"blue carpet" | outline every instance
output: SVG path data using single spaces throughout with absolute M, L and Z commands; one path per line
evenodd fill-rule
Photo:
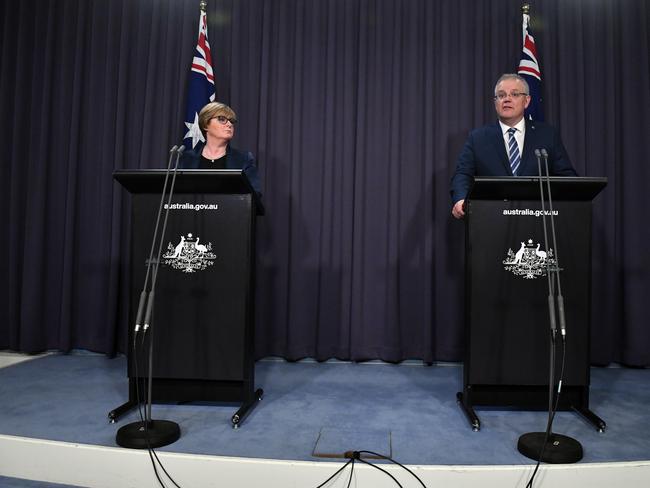
M 264 398 L 238 431 L 231 428 L 230 419 L 237 407 L 200 404 L 153 405 L 153 418 L 172 420 L 180 424 L 182 435 L 178 442 L 162 450 L 201 454 L 316 461 L 329 459 L 314 456 L 321 433 L 326 432 L 327 450 L 375 450 L 390 447 L 394 458 L 405 464 L 445 464 L 478 465 L 531 464 L 516 449 L 517 438 L 523 433 L 544 430 L 546 421 L 545 412 L 507 411 L 492 409 L 477 410 L 483 426 L 481 432 L 472 432 L 455 399 L 455 394 L 462 386 L 462 367 L 458 365 L 439 366 L 261 361 L 256 366 L 256 384 L 265 390 Z M 127 399 L 126 359 L 110 359 L 96 354 L 49 356 L 0 369 L 0 433 L 28 437 L 110 446 L 115 446 L 115 435 L 119 427 L 138 418 L 135 410 L 112 425 L 107 422 L 107 413 Z M 647 421 L 647 406 L 650 402 L 650 369 L 592 368 L 591 409 L 608 423 L 608 430 L 602 435 L 573 412 L 558 412 L 553 430 L 580 440 L 585 451 L 584 462 L 650 460 L 650 425 Z
M 323 428 L 320 432 L 312 455 L 316 457 L 335 458 L 346 458 L 345 454 L 349 451 L 357 451 L 361 450 L 370 451 L 385 457 L 392 457 L 392 452 L 391 431 L 384 429 L 369 429 L 356 427 L 351 429 L 343 430 L 336 428 Z M 361 457 L 366 458 L 377 458 L 380 456 L 375 455 L 371 456 L 364 453 Z M 358 444 L 362 441 L 362 445 Z

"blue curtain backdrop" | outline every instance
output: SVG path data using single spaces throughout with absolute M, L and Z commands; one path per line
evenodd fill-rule
M 234 106 L 240 120 L 234 146 L 253 151 L 259 160 L 267 213 L 259 222 L 256 355 L 302 358 L 462 360 L 463 348 L 463 224 L 451 220 L 448 187 L 457 154 L 469 129 L 495 119 L 491 97 L 494 80 L 502 73 L 516 71 L 521 51 L 521 2 L 512 0 L 312 0 L 209 0 L 208 19 L 218 99 Z M 169 147 L 180 142 L 189 67 L 196 40 L 199 0 L 35 0 L 31 2 L 0 1 L 0 236 L 0 349 L 27 351 L 81 348 L 113 354 L 125 349 L 128 309 L 129 197 L 110 177 L 114 169 L 162 167 Z M 650 173 L 646 148 L 650 126 L 650 7 L 646 1 L 550 0 L 529 2 L 542 71 L 546 119 L 559 128 L 579 174 L 609 177 L 609 185 L 594 203 L 592 361 L 650 366 L 650 332 L 646 305 L 650 290 L 650 204 L 646 197 Z

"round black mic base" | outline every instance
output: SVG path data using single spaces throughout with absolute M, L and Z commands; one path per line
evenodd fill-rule
M 542 454 L 541 451 L 546 437 L 546 432 L 533 432 L 520 436 L 517 447 L 520 453 L 529 458 L 538 461 L 554 464 L 568 464 L 577 462 L 581 460 L 583 456 L 583 450 L 581 444 L 576 440 L 572 438 L 561 434 L 551 433 L 548 438 Z
M 116 436 L 116 443 L 122 447 L 136 449 L 145 449 L 162 447 L 173 443 L 180 438 L 180 428 L 178 424 L 174 422 L 165 420 L 153 420 L 146 423 L 140 421 L 131 423 L 124 426 L 119 429 Z

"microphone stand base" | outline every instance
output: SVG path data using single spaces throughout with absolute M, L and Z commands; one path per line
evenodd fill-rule
M 118 430 L 116 437 L 116 443 L 122 447 L 136 449 L 145 449 L 162 447 L 173 443 L 180 438 L 180 428 L 178 424 L 174 422 L 165 420 L 153 420 L 146 422 L 139 421 L 125 425 Z
M 533 432 L 524 434 L 519 438 L 517 447 L 519 452 L 525 456 L 536 461 L 554 464 L 566 464 L 575 463 L 581 460 L 583 456 L 583 450 L 581 444 L 576 440 L 570 437 L 560 434 L 550 433 L 542 454 L 542 447 L 546 438 L 546 432 Z

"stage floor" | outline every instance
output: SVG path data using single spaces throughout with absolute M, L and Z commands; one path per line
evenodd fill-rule
M 474 433 L 456 402 L 456 392 L 462 388 L 462 366 L 457 364 L 426 366 L 414 363 L 395 365 L 380 363 L 308 362 L 289 363 L 279 360 L 263 360 L 256 363 L 256 384 L 265 391 L 264 398 L 239 429 L 232 429 L 230 419 L 237 406 L 203 404 L 153 405 L 153 418 L 177 421 L 181 428 L 181 438 L 175 443 L 159 450 L 184 453 L 287 460 L 332 461 L 337 459 L 317 454 L 339 455 L 350 450 L 371 450 L 390 455 L 403 464 L 422 465 L 506 465 L 531 464 L 516 448 L 517 440 L 522 433 L 545 430 L 546 413 L 494 409 L 478 409 L 482 430 Z M 109 359 L 101 355 L 78 353 L 67 355 L 56 354 L 0 368 L 0 434 L 114 447 L 117 428 L 138 419 L 136 410 L 112 424 L 108 424 L 107 413 L 127 399 L 126 361 L 124 357 Z M 576 438 L 584 448 L 584 463 L 650 460 L 650 426 L 647 415 L 650 398 L 650 369 L 592 368 L 591 409 L 607 422 L 607 430 L 601 434 L 574 412 L 558 412 L 553 431 Z

